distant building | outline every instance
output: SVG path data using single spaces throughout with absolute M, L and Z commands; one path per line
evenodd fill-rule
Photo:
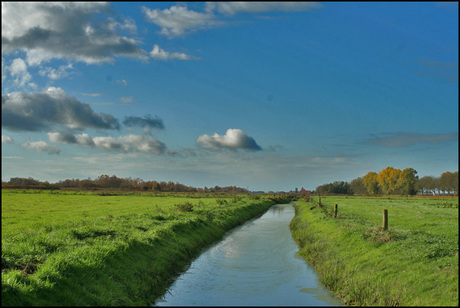
M 300 194 L 310 194 L 313 193 L 309 190 L 306 190 L 302 188 L 299 193 Z

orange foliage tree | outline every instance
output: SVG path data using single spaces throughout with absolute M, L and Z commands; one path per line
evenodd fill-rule
M 377 173 L 373 172 L 369 172 L 364 176 L 362 181 L 364 186 L 365 186 L 369 194 L 379 194 L 380 192 L 379 186 L 378 184 Z

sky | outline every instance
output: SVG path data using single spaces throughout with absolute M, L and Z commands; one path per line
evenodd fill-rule
M 94 179 L 103 174 L 160 181 L 172 181 L 195 187 L 238 186 L 254 191 L 288 191 L 301 188 L 310 189 L 335 181 L 348 181 L 390 167 L 399 169 L 414 168 L 420 177 L 458 171 L 458 2 L 71 2 L 2 2 L 2 182 L 14 177 L 30 177 L 51 183 L 66 179 Z

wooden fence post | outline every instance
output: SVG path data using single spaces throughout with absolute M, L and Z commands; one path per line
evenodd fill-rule
M 388 228 L 388 211 L 389 210 L 385 209 L 383 211 L 383 230 L 387 230 Z
M 338 204 L 335 204 L 334 213 L 334 218 L 338 217 L 337 216 L 338 208 Z

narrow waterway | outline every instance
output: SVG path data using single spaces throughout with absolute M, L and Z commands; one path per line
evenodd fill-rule
M 291 235 L 289 224 L 294 216 L 294 209 L 292 204 L 281 204 L 272 206 L 263 216 L 247 222 L 229 232 L 222 241 L 208 248 L 191 264 L 190 268 L 177 279 L 163 297 L 155 302 L 156 306 L 189 306 L 193 305 L 202 306 L 280 306 L 316 306 L 341 305 L 340 301 L 333 297 L 330 292 L 319 284 L 316 274 L 297 254 L 298 248 Z

